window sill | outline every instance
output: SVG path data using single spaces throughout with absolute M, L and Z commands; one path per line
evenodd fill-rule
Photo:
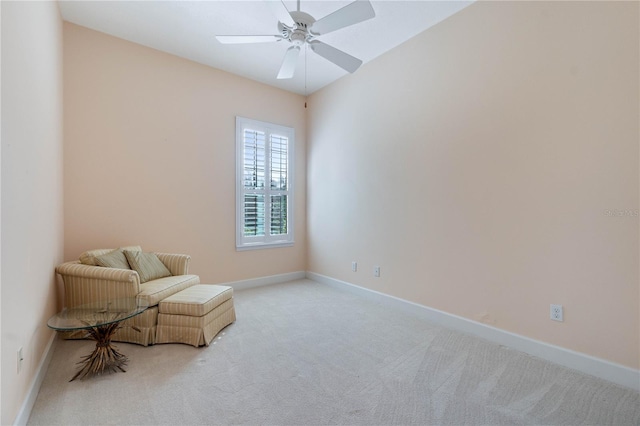
M 292 241 L 290 242 L 264 243 L 247 244 L 240 246 L 236 246 L 236 251 L 245 251 L 263 249 L 277 248 L 286 247 L 290 247 L 294 246 L 294 242 Z

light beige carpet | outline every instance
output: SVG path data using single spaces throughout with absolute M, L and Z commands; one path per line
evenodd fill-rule
M 477 425 L 554 424 L 573 425 L 640 425 L 640 397 L 639 393 L 477 338 L 434 325 L 340 289 L 304 280 L 235 292 L 237 322 L 226 328 L 208 349 L 176 344 L 148 347 L 119 343 L 115 344 L 131 359 L 127 371 L 69 383 L 79 358 L 93 349 L 91 341 L 59 341 L 29 420 L 31 425 L 164 424 L 179 425 L 237 424 L 304 425 L 379 425 L 396 424 Z

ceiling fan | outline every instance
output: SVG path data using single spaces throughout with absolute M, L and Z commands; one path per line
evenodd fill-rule
M 265 0 L 278 20 L 278 35 L 217 35 L 215 39 L 224 44 L 258 43 L 288 41 L 291 45 L 286 52 L 277 79 L 292 79 L 300 52 L 302 46 L 306 44 L 317 54 L 351 73 L 355 72 L 363 62 L 361 60 L 316 39 L 317 37 L 375 17 L 375 12 L 369 0 L 357 0 L 338 10 L 316 21 L 312 16 L 300 10 L 300 0 L 297 1 L 297 11 L 289 12 L 282 0 Z

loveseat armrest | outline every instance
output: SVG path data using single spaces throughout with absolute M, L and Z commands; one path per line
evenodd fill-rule
M 138 272 L 131 270 L 84 265 L 76 261 L 62 264 L 56 267 L 56 273 L 60 275 L 63 281 L 65 292 L 65 306 L 70 307 L 99 301 L 128 298 L 135 298 L 140 291 L 140 281 Z
M 189 263 L 192 256 L 182 254 L 156 253 L 161 262 L 168 268 L 172 275 L 188 275 Z

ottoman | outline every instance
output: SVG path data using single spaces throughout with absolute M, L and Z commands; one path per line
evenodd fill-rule
M 204 345 L 208 346 L 218 332 L 236 320 L 235 311 L 233 303 L 233 288 L 228 286 L 202 284 L 198 284 L 183 290 L 159 302 L 158 309 L 158 316 L 155 343 L 183 343 L 192 345 L 196 347 Z

